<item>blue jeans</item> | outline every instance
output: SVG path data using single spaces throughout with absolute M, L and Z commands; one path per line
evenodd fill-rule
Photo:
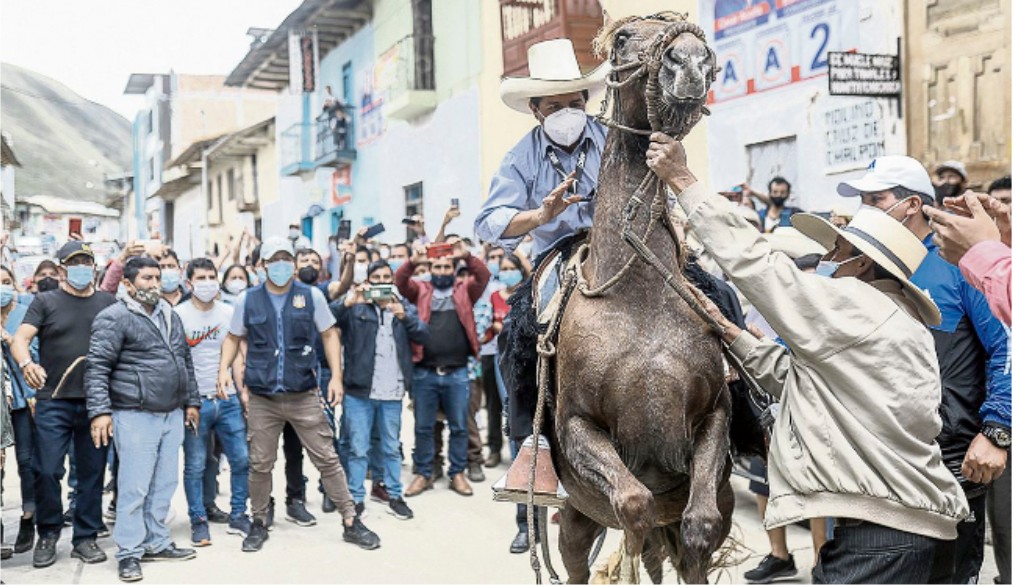
M 35 414 L 36 438 L 32 464 L 35 475 L 36 524 L 40 536 L 59 536 L 63 526 L 63 508 L 61 482 L 66 472 L 64 463 L 71 445 L 76 445 L 76 465 L 71 474 L 77 486 L 77 495 L 73 523 L 73 544 L 96 538 L 98 530 L 102 527 L 102 493 L 107 447 L 96 448 L 91 440 L 90 423 L 84 399 L 45 399 L 37 401 Z
M 368 467 L 373 482 L 384 476 L 384 456 L 381 445 L 381 434 L 376 424 L 371 431 L 370 444 L 368 452 Z M 339 419 L 339 437 L 337 446 L 340 462 L 348 475 L 351 446 L 348 424 L 344 407 Z
M 463 367 L 451 370 L 443 377 L 430 368 L 416 367 L 414 371 L 413 386 L 414 413 L 415 423 L 414 473 L 430 478 L 433 474 L 432 470 L 434 455 L 434 427 L 439 407 L 445 414 L 450 433 L 449 442 L 449 478 L 461 473 L 467 465 L 468 443 L 467 419 L 469 407 L 470 385 L 467 368 Z
M 374 482 L 383 476 L 388 495 L 393 499 L 400 499 L 402 495 L 402 486 L 400 478 L 401 464 L 399 441 L 401 426 L 402 402 L 398 400 L 383 401 L 359 398 L 347 394 L 343 399 L 343 412 L 348 423 L 350 437 L 349 472 L 349 486 L 354 502 L 361 503 L 365 499 L 366 493 L 364 486 L 368 465 L 368 451 L 373 456 L 379 450 L 383 458 L 383 475 L 373 475 Z M 374 449 L 371 444 L 375 431 L 380 433 L 381 444 L 380 449 Z
M 128 558 L 140 559 L 146 552 L 157 553 L 167 548 L 172 542 L 170 530 L 165 521 L 178 480 L 179 468 L 179 454 L 184 438 L 184 417 L 182 408 L 168 413 L 157 413 L 141 411 L 117 410 L 113 412 L 114 434 L 119 460 L 117 508 L 113 536 L 119 548 L 116 557 L 118 561 Z
M 231 518 L 237 518 L 245 515 L 248 492 L 248 477 L 249 465 L 245 423 L 240 402 L 236 395 L 232 395 L 227 400 L 203 398 L 197 435 L 189 430 L 184 435 L 184 486 L 188 504 L 188 512 L 192 523 L 206 518 L 205 501 L 214 499 L 214 494 L 205 494 L 204 472 L 206 468 L 208 443 L 213 432 L 217 438 L 229 463 L 231 479 Z

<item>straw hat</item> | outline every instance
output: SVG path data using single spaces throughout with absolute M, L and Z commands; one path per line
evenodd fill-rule
M 529 102 L 530 98 L 604 89 L 604 81 L 610 70 L 609 62 L 605 62 L 584 77 L 581 73 L 571 40 L 562 38 L 540 42 L 530 46 L 527 54 L 530 77 L 507 77 L 502 80 L 500 91 L 501 98 L 506 105 L 513 109 L 527 114 L 531 113 Z
M 909 281 L 928 253 L 924 245 L 911 231 L 886 213 L 874 208 L 861 208 L 845 228 L 839 229 L 820 216 L 804 213 L 793 215 L 791 221 L 794 227 L 823 246 L 828 251 L 834 247 L 838 236 L 842 236 L 858 249 L 901 282 L 905 295 L 915 303 L 922 318 L 927 325 L 935 326 L 941 324 L 941 314 L 936 304 L 927 294 Z

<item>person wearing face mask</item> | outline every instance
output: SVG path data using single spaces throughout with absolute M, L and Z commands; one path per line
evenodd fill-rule
M 247 536 L 251 523 L 245 512 L 248 493 L 248 453 L 243 412 L 248 397 L 240 384 L 219 393 L 216 384 L 221 347 L 233 315 L 233 308 L 218 300 L 220 288 L 214 263 L 205 257 L 192 260 L 187 269 L 187 280 L 193 294 L 191 299 L 177 306 L 175 311 L 182 321 L 187 342 L 190 348 L 201 401 L 200 423 L 196 433 L 188 433 L 184 439 L 184 483 L 191 524 L 191 541 L 194 546 L 208 546 L 211 542 L 205 503 L 216 494 L 204 494 L 208 444 L 214 434 L 229 462 L 232 498 L 227 533 Z M 234 378 L 238 378 L 244 366 L 238 359 L 233 366 Z
M 104 562 L 107 556 L 96 544 L 96 538 L 102 527 L 102 494 L 107 448 L 93 446 L 85 400 L 85 374 L 93 321 L 101 311 L 116 302 L 114 295 L 96 290 L 94 256 L 90 246 L 80 241 L 70 241 L 57 252 L 62 279 L 58 289 L 37 294 L 14 336 L 10 351 L 22 371 L 26 384 L 37 391 L 35 412 L 36 444 L 32 465 L 35 475 L 36 525 L 38 536 L 33 557 L 33 567 L 48 567 L 57 559 L 56 545 L 63 526 L 62 482 L 69 445 L 73 441 L 76 461 L 75 472 L 77 493 L 73 519 L 72 556 L 90 563 Z M 38 362 L 29 346 L 38 338 Z
M 166 248 L 161 257 L 157 259 L 161 270 L 161 292 L 164 299 L 174 307 L 190 298 L 191 293 L 184 288 L 181 268 L 177 254 L 172 249 Z
M 1010 330 L 991 314 L 990 305 L 982 293 L 967 282 L 959 268 L 949 263 L 940 255 L 929 220 L 921 207 L 933 204 L 935 191 L 928 173 L 919 161 L 905 156 L 885 156 L 874 159 L 863 177 L 841 183 L 837 190 L 843 197 L 859 197 L 864 209 L 874 207 L 903 225 L 923 243 L 928 255 L 910 277 L 912 284 L 928 292 L 942 313 L 942 322 L 931 326 L 940 374 L 943 427 L 938 439 L 946 465 L 963 487 L 972 513 L 971 520 L 960 524 L 954 552 L 955 565 L 951 583 L 965 583 L 978 576 L 983 559 L 987 485 L 1000 476 L 1007 465 L 1011 428 Z
M 97 315 L 92 327 L 85 381 L 88 415 L 91 420 L 91 436 L 95 449 L 106 448 L 114 439 L 119 460 L 116 521 L 112 537 L 117 545 L 118 574 L 121 580 L 134 581 L 142 579 L 140 562 L 186 560 L 196 557 L 193 550 L 176 547 L 166 520 L 177 484 L 179 455 L 185 432 L 199 429 L 201 401 L 186 333 L 181 319 L 162 295 L 159 263 L 150 258 L 136 256 L 124 265 L 123 273 L 126 295 Z
M 791 185 L 788 180 L 780 176 L 775 176 L 768 182 L 768 196 L 753 189 L 746 183 L 742 184 L 743 193 L 760 201 L 765 207 L 758 212 L 761 229 L 762 233 L 772 233 L 776 228 L 791 226 L 790 218 L 795 214 L 802 212 L 799 208 L 785 205 L 791 194 Z
M 269 511 L 273 469 L 277 454 L 279 437 L 287 423 L 292 426 L 321 475 L 327 497 L 335 503 L 343 518 L 343 540 L 369 550 L 380 547 L 380 538 L 364 526 L 357 513 L 332 439 L 333 434 L 321 407 L 314 338 L 320 334 L 333 376 L 327 387 L 327 402 L 334 407 L 341 401 L 343 393 L 340 340 L 334 318 L 321 291 L 295 280 L 295 259 L 291 241 L 273 236 L 262 243 L 261 254 L 265 261 L 269 281 L 249 290 L 236 304 L 228 338 L 224 342 L 219 364 L 218 387 L 220 393 L 234 384 L 231 366 L 239 354 L 241 340 L 248 341 L 243 381 L 250 394 L 248 410 L 250 463 L 249 483 L 253 522 L 241 548 L 246 552 L 260 551 L 269 537 L 266 523 Z
M 224 303 L 231 306 L 234 305 L 238 297 L 251 286 L 248 272 L 244 266 L 236 264 L 227 268 L 223 274 L 222 278 L 221 297 Z
M 60 278 L 59 268 L 56 263 L 50 260 L 44 260 L 36 267 L 33 277 L 31 291 L 33 293 L 47 292 L 59 288 Z
M 354 260 L 353 269 L 353 283 L 358 285 L 361 284 L 367 280 L 367 276 L 368 268 L 371 262 L 370 255 L 370 251 L 365 247 L 362 246 L 356 249 Z
M 32 415 L 31 403 L 35 398 L 35 392 L 26 382 L 11 349 L 14 334 L 23 321 L 32 299 L 19 296 L 13 271 L 6 266 L 0 266 L 0 316 L 2 320 L 0 331 L 2 351 L 3 369 L 10 375 L 11 393 L 9 398 L 22 503 L 22 516 L 13 552 L 19 554 L 31 550 L 35 535 L 35 476 L 32 466 L 32 457 L 36 439 L 35 426 Z M 31 349 L 33 359 L 38 360 L 36 343 Z
M 298 251 L 303 249 L 307 249 L 312 247 L 310 240 L 306 236 L 302 234 L 299 224 L 290 224 L 288 231 L 288 238 L 292 244 L 294 251 Z
M 482 296 L 490 279 L 490 273 L 483 260 L 472 256 L 465 245 L 461 243 L 455 249 L 454 255 L 430 259 L 431 282 L 422 282 L 412 278 L 417 265 L 427 262 L 426 249 L 419 247 L 409 262 L 400 267 L 394 278 L 399 291 L 407 300 L 415 305 L 421 320 L 429 326 L 430 338 L 425 344 L 413 344 L 413 382 L 415 427 L 414 478 L 405 493 L 405 497 L 413 497 L 433 487 L 434 429 L 439 407 L 445 413 L 450 430 L 448 475 L 451 488 L 462 496 L 472 495 L 472 489 L 463 474 L 467 465 L 468 437 L 467 425 L 470 391 L 467 363 L 470 356 L 478 356 L 480 347 L 473 307 Z M 455 275 L 456 262 L 464 260 L 470 275 L 456 283 Z
M 941 429 L 941 384 L 934 360 L 934 341 L 927 327 L 942 324 L 943 316 L 934 302 L 909 280 L 929 254 L 919 239 L 893 218 L 878 210 L 862 208 L 842 230 L 817 215 L 799 214 L 792 219 L 793 226 L 828 250 L 814 275 L 799 270 L 790 258 L 776 250 L 720 196 L 708 192 L 689 169 L 683 145 L 663 133 L 653 133 L 646 163 L 674 193 L 707 252 L 768 322 L 786 345 L 752 335 L 733 324 L 700 292 L 697 300 L 722 327 L 722 340 L 764 390 L 780 400 L 781 407 L 771 432 L 768 472 L 771 497 L 764 516 L 767 530 L 817 516 L 838 518 L 833 538 L 822 547 L 811 577 L 815 583 L 945 583 L 952 571 L 951 545 L 970 510 L 959 483 L 942 461 L 942 451 L 934 440 Z
M 951 198 L 960 196 L 967 189 L 968 176 L 963 162 L 952 160 L 943 162 L 936 166 L 935 170 L 934 193 L 934 206 L 941 210 L 944 198 Z

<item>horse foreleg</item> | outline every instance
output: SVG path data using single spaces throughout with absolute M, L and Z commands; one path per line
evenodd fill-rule
M 690 475 L 690 490 L 688 503 L 682 515 L 681 528 L 681 542 L 684 548 L 679 570 L 684 581 L 690 583 L 705 583 L 712 555 L 719 547 L 725 535 L 725 528 L 729 531 L 730 502 L 725 502 L 727 518 L 722 515 L 717 502 L 718 490 L 725 471 L 729 445 L 728 431 L 730 406 L 730 394 L 724 389 L 713 411 L 707 415 L 695 436 Z
M 559 548 L 565 568 L 568 574 L 568 583 L 587 583 L 590 577 L 589 556 L 594 541 L 601 527 L 595 522 L 567 503 L 561 512 L 560 523 Z
M 625 533 L 626 552 L 635 559 L 641 553 L 645 539 L 655 524 L 655 512 L 652 492 L 632 475 L 618 455 L 606 432 L 581 417 L 572 417 L 560 424 L 558 430 L 563 454 L 576 474 L 592 484 L 609 499 L 618 521 Z

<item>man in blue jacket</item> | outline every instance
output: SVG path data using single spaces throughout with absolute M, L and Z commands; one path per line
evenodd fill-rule
M 864 177 L 839 184 L 838 191 L 843 197 L 859 196 L 863 204 L 881 209 L 912 231 L 925 245 L 929 253 L 910 280 L 930 295 L 942 313 L 942 325 L 932 327 L 942 382 L 942 401 L 940 410 L 943 426 L 938 439 L 944 461 L 965 490 L 972 516 L 958 526 L 959 535 L 955 543 L 952 583 L 975 582 L 983 560 L 987 487 L 1006 467 L 1011 425 L 1010 331 L 991 312 L 984 295 L 966 282 L 960 270 L 939 255 L 928 219 L 922 211 L 922 205 L 933 205 L 935 191 L 927 172 L 918 160 L 904 156 L 884 156 L 873 160 Z
M 403 498 L 400 470 L 401 461 L 399 445 L 403 397 L 411 388 L 413 369 L 411 342 L 423 344 L 429 339 L 428 326 L 421 321 L 414 307 L 394 296 L 375 297 L 386 288 L 394 293 L 393 272 L 389 264 L 383 260 L 372 263 L 368 268 L 368 280 L 351 291 L 344 300 L 332 303 L 331 307 L 342 335 L 344 354 L 344 389 L 343 408 L 350 438 L 349 471 L 349 486 L 358 514 L 362 513 L 366 494 L 364 486 L 373 426 L 379 427 L 384 465 L 384 482 L 389 498 L 389 513 L 402 520 L 411 519 L 414 515 Z

